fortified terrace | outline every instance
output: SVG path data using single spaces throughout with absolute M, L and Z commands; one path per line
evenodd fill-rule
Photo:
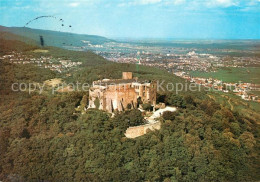
M 138 108 L 139 103 L 149 103 L 155 107 L 156 101 L 156 94 L 157 86 L 155 81 L 151 82 L 147 83 L 147 82 L 138 81 L 138 78 L 133 78 L 132 72 L 122 72 L 122 79 L 112 79 L 114 80 L 106 79 L 94 81 L 92 86 L 89 90 L 89 103 L 88 108 L 95 108 L 106 111 L 112 113 L 115 111 L 123 111 L 127 109 Z

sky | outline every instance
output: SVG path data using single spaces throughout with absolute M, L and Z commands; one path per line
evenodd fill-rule
M 29 21 L 39 16 L 51 15 L 58 18 L 42 18 L 29 24 L 28 27 L 35 28 L 69 32 L 104 36 L 109 38 L 150 39 L 260 39 L 260 0 L 0 0 L 0 25 L 11 27 L 11 26 L 22 27 Z M 59 21 L 61 17 L 65 22 Z

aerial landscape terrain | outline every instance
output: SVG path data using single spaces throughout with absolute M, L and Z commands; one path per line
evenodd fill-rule
M 5 0 L 0 3 L 0 69 L 0 182 L 41 181 L 161 181 L 165 182 L 176 181 L 224 181 L 260 181 L 259 136 L 260 112 L 260 51 L 259 12 L 260 2 L 253 0 L 250 4 L 246 1 L 222 0 L 204 2 L 174 0 L 170 1 L 162 0 L 96 1 L 55 1 L 44 4 L 43 0 L 14 2 Z M 180 17 L 176 13 L 181 6 L 187 19 L 176 20 L 176 24 L 189 30 L 185 34 L 167 19 L 162 21 L 164 17 Z M 69 16 L 58 14 L 65 9 L 69 15 L 78 17 L 71 20 Z M 210 23 L 212 20 L 224 26 L 220 29 Z M 208 25 L 195 26 L 200 20 L 206 21 Z M 176 37 L 170 35 L 165 27 L 169 27 Z M 251 13 L 247 13 L 244 7 L 250 8 Z M 193 9 L 184 4 L 190 2 Z M 203 16 L 209 13 L 209 21 Z M 250 28 L 238 29 L 242 25 Z M 201 10 L 200 5 L 209 10 Z M 101 18 L 103 25 L 98 24 Z M 195 11 L 195 15 L 188 14 Z M 132 16 L 127 16 L 130 11 Z M 15 19 L 12 14 L 17 14 Z

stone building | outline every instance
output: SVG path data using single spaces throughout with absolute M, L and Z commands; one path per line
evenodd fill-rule
M 116 79 L 114 80 L 106 79 L 94 81 L 92 86 L 89 90 L 89 103 L 88 108 L 96 108 L 107 111 L 112 113 L 117 110 L 119 111 L 123 111 L 127 109 L 137 108 L 139 103 L 149 103 L 155 106 L 156 102 L 156 93 L 157 87 L 156 82 L 150 82 L 150 83 L 138 81 L 137 77 L 134 79 L 131 72 L 122 72 L 122 79 Z

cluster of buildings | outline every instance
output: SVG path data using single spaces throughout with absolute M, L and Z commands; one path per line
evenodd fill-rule
M 232 92 L 237 95 L 241 97 L 242 99 L 250 101 L 255 101 L 260 102 L 260 100 L 257 95 L 250 93 L 252 91 L 260 91 L 260 86 L 259 84 L 245 83 L 226 83 L 222 81 L 217 79 L 209 78 L 193 77 L 187 74 L 185 73 L 187 72 L 175 72 L 174 74 L 177 76 L 182 78 L 192 83 L 216 90 L 228 93 L 228 92 Z
M 41 67 L 52 70 L 53 71 L 62 72 L 67 71 L 72 68 L 76 67 L 82 64 L 82 62 L 74 62 L 70 60 L 66 60 L 59 58 L 54 58 L 51 56 L 45 56 L 35 57 L 31 55 L 25 55 L 19 52 L 12 51 L 12 52 L 2 56 L 0 56 L 0 60 L 5 60 L 11 63 L 18 64 L 33 64 L 38 66 Z
M 178 71 L 195 71 L 212 72 L 216 71 L 219 67 L 236 67 L 255 66 L 259 66 L 260 58 L 256 57 L 242 57 L 218 56 L 206 53 L 197 53 L 189 49 L 179 50 L 178 49 L 179 53 L 174 53 L 170 50 L 166 52 L 158 48 L 153 51 L 154 47 L 151 51 L 138 51 L 138 48 L 135 53 L 133 50 L 122 50 L 118 48 L 116 51 L 109 52 L 103 51 L 96 51 L 96 53 L 102 56 L 111 61 L 121 63 L 140 64 L 148 66 L 152 66 L 168 70 L 169 72 Z
M 233 91 L 236 95 L 240 96 L 242 99 L 246 100 L 250 100 L 260 102 L 260 100 L 258 96 L 254 94 L 250 93 L 250 91 L 260 91 L 260 85 L 258 84 L 244 83 L 240 83 L 239 85 L 238 83 Z

